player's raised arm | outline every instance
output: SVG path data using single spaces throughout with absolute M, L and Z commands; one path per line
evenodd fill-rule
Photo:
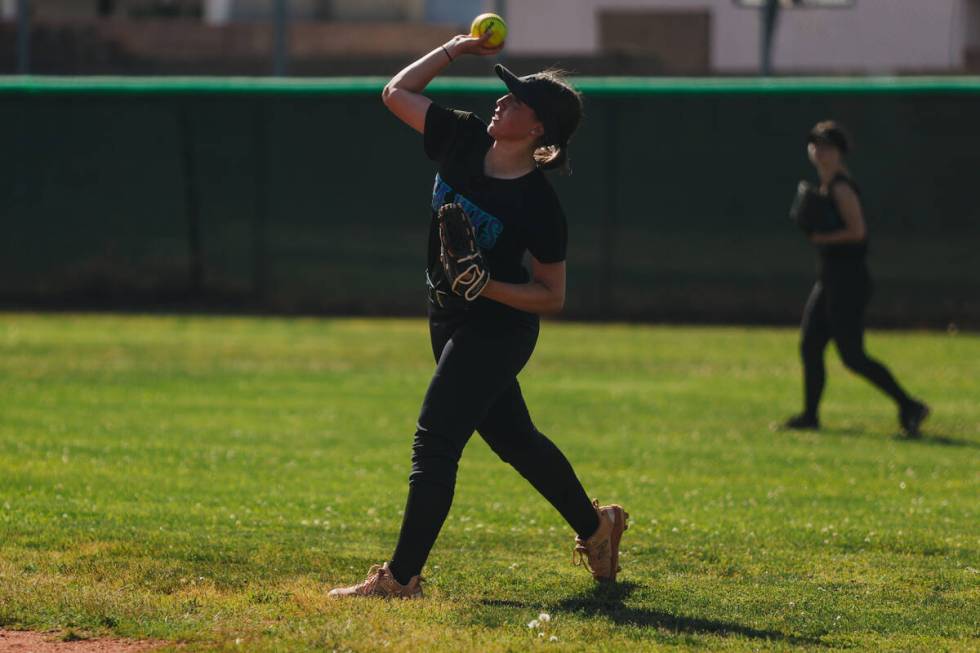
M 383 102 L 397 117 L 420 133 L 424 132 L 425 116 L 431 101 L 422 94 L 428 83 L 454 60 L 463 54 L 490 55 L 499 53 L 504 44 L 491 47 L 487 44 L 493 38 L 493 30 L 488 30 L 479 37 L 464 35 L 458 35 L 414 62 L 395 75 L 386 85 L 382 93 Z

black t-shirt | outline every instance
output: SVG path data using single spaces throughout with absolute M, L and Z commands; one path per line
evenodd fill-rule
M 838 273 L 848 273 L 854 270 L 863 269 L 868 249 L 868 238 L 866 237 L 863 241 L 855 243 L 824 244 L 819 246 L 819 270 L 824 275 Z M 829 183 L 828 192 L 831 202 L 832 210 L 838 214 L 842 223 L 844 222 L 833 196 L 833 189 L 838 184 L 844 184 L 850 187 L 860 198 L 861 192 L 855 181 L 842 173 L 835 176 Z
M 431 278 L 439 266 L 439 240 L 435 217 L 438 208 L 449 201 L 461 204 L 474 227 L 479 247 L 483 253 L 492 279 L 512 283 L 527 283 L 530 275 L 522 262 L 526 251 L 544 264 L 565 261 L 567 241 L 566 220 L 557 196 L 543 172 L 537 169 L 517 179 L 501 179 L 485 176 L 484 159 L 492 143 L 485 123 L 472 113 L 448 109 L 432 103 L 425 116 L 424 147 L 427 156 L 439 164 L 431 198 L 432 219 L 429 235 L 427 266 Z M 533 319 L 532 315 L 486 298 L 481 297 L 468 304 L 453 302 L 447 312 L 469 311 L 482 317 Z M 430 305 L 433 314 L 441 310 Z

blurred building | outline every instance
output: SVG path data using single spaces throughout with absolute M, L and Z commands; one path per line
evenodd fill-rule
M 476 15 L 485 11 L 499 11 L 503 3 L 495 0 L 290 0 L 289 7 L 291 15 L 301 19 L 353 21 L 369 21 L 432 22 L 465 25 Z M 270 0 L 203 0 L 205 14 L 209 22 L 220 23 L 244 19 L 268 18 L 272 9 Z
M 741 6 L 737 0 L 512 0 L 507 3 L 507 18 L 514 27 L 510 42 L 511 52 L 545 55 L 600 56 L 612 54 L 659 58 L 670 71 L 727 74 L 757 71 L 760 57 L 760 12 Z M 977 67 L 980 50 L 980 0 L 854 0 L 853 6 L 839 9 L 799 8 L 781 11 L 772 54 L 775 73 L 949 73 Z
M 237 21 L 264 20 L 270 18 L 274 10 L 276 0 L 29 0 L 32 16 L 39 19 L 54 18 L 135 17 L 160 17 L 191 16 L 202 17 L 211 24 L 224 24 Z M 287 0 L 289 14 L 295 20 L 313 20 L 419 22 L 426 21 L 468 24 L 472 17 L 484 11 L 502 11 L 503 0 Z M 9 19 L 15 16 L 18 0 L 0 0 L 0 17 Z
M 759 69 L 761 18 L 759 10 L 740 6 L 742 0 L 284 0 L 289 15 L 288 48 L 291 75 L 389 74 L 405 61 L 464 30 L 473 16 L 487 10 L 503 14 L 511 26 L 505 55 L 520 70 L 557 64 L 584 75 L 720 75 L 753 74 Z M 272 22 L 278 0 L 29 0 L 31 25 L 31 72 L 54 74 L 269 74 L 274 37 Z M 780 74 L 949 74 L 980 70 L 980 0 L 856 0 L 845 9 L 794 9 L 781 11 L 773 51 L 773 72 Z M 0 74 L 14 72 L 17 0 L 0 0 Z M 453 74 L 486 74 L 485 62 L 466 59 L 453 65 Z
M 271 58 L 275 37 L 272 24 L 276 0 L 29 0 L 31 29 L 30 72 L 43 74 L 232 75 L 267 75 L 272 71 Z M 469 20 L 462 18 L 497 6 L 494 2 L 476 0 L 285 0 L 289 22 L 288 45 L 291 75 L 348 75 L 389 73 L 410 56 L 429 49 L 458 33 Z M 0 0 L 0 74 L 16 71 L 16 0 Z

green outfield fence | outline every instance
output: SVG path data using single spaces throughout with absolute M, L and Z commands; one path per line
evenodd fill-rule
M 420 137 L 388 114 L 379 99 L 384 79 L 41 78 L 0 78 L 0 217 L 0 302 L 9 306 L 146 307 L 327 313 L 411 314 L 423 311 L 422 273 L 433 168 L 422 153 Z M 856 141 L 851 166 L 862 187 L 873 240 L 871 262 L 877 288 L 869 319 L 882 325 L 980 327 L 980 118 L 980 78 L 742 79 L 577 78 L 586 99 L 586 119 L 572 146 L 573 176 L 553 178 L 570 220 L 568 315 L 583 318 L 787 323 L 797 321 L 814 274 L 813 253 L 785 216 L 799 178 L 813 177 L 804 151 L 804 134 L 815 121 L 833 116 L 849 127 Z M 437 102 L 487 115 L 503 85 L 488 79 L 439 78 L 428 89 Z

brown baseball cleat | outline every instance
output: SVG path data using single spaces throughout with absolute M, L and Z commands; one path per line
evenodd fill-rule
M 598 582 L 615 582 L 617 573 L 621 570 L 618 563 L 618 550 L 621 537 L 624 531 L 628 529 L 629 514 L 620 506 L 615 504 L 600 507 L 597 499 L 592 502 L 599 518 L 599 526 L 595 533 L 586 540 L 576 537 L 576 545 L 573 551 L 573 565 L 583 564 Z
M 367 578 L 360 583 L 352 586 L 335 588 L 329 591 L 328 596 L 333 598 L 366 597 L 372 596 L 382 598 L 419 599 L 423 598 L 420 576 L 413 576 L 406 585 L 400 584 L 391 573 L 387 562 L 382 565 L 375 565 L 370 568 Z

